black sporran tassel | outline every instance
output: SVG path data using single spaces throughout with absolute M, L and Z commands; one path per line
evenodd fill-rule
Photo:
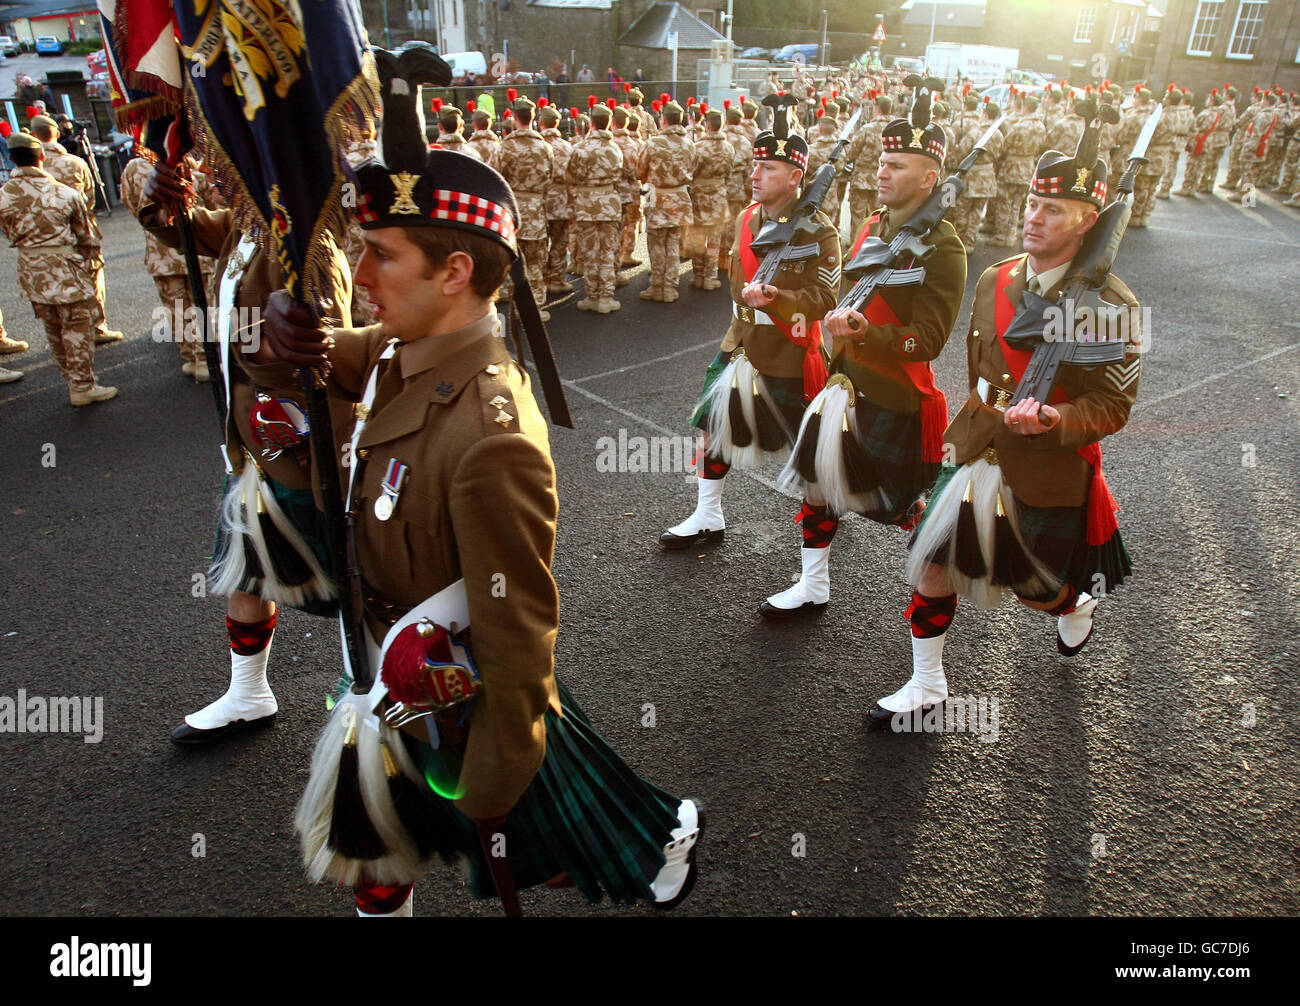
M 283 584 L 290 587 L 300 586 L 310 581 L 314 575 L 310 567 L 294 546 L 281 532 L 268 513 L 258 512 L 258 520 L 275 577 Z
M 853 431 L 846 410 L 842 424 L 842 436 L 841 450 L 849 492 L 855 495 L 863 494 L 878 488 L 879 482 L 874 466 Z
M 362 796 L 359 775 L 357 744 L 357 726 L 354 718 L 349 725 L 341 754 L 335 791 L 329 839 L 329 845 L 340 854 L 351 859 L 372 860 L 383 857 L 388 851 L 369 818 Z
M 954 532 L 953 563 L 961 574 L 973 580 L 981 579 L 987 575 L 987 567 L 979 541 L 973 503 L 973 480 L 968 480 L 961 502 Z
M 419 787 L 398 768 L 387 743 L 381 741 L 381 752 L 389 789 L 389 794 L 402 825 L 416 844 L 421 859 L 427 859 L 436 849 L 434 838 L 438 830 L 438 823 L 431 800 L 421 793 Z
M 1024 583 L 1034 577 L 1034 568 L 1017 539 L 1006 514 L 1002 496 L 999 490 L 997 501 L 997 514 L 995 520 L 994 545 L 994 567 L 992 581 L 997 586 L 1013 586 Z
M 812 484 L 817 482 L 817 475 L 815 463 L 821 428 L 821 406 L 809 417 L 795 450 L 795 467 L 806 483 Z
M 728 411 L 731 439 L 732 444 L 736 447 L 741 448 L 747 447 L 753 442 L 753 434 L 744 415 L 742 400 L 735 377 L 729 394 Z
M 241 534 L 241 546 L 243 551 L 245 570 L 245 580 L 260 581 L 265 578 L 265 573 L 251 538 L 248 534 Z
M 773 452 L 781 450 L 786 444 L 786 435 L 780 421 L 761 394 L 755 381 L 752 386 L 752 400 L 756 421 L 757 436 L 759 445 L 764 451 Z

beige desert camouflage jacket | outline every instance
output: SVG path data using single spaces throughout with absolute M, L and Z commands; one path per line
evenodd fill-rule
M 15 167 L 8 182 L 0 190 L 0 229 L 19 252 L 18 277 L 20 293 L 32 303 L 69 304 L 96 298 L 96 274 L 103 264 L 100 232 L 79 193 L 36 167 Z

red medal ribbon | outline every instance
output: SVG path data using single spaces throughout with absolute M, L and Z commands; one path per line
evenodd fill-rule
M 1099 441 L 1081 448 L 1076 452 L 1091 466 L 1093 473 L 1087 503 L 1087 541 L 1090 546 L 1099 546 L 1108 541 L 1119 529 L 1114 514 L 1119 508 L 1109 490 L 1102 469 L 1102 453 Z M 1012 272 L 1024 260 L 1012 259 L 1002 265 L 997 275 L 995 287 L 995 327 L 999 344 L 1010 373 L 1018 385 L 1032 356 L 1032 350 L 1013 350 L 1003 338 L 1017 310 L 1007 292 L 1012 280 Z M 1058 388 L 1052 393 L 1052 404 L 1058 404 L 1065 400 L 1063 392 Z
M 805 334 L 800 338 L 795 332 L 793 326 L 782 321 L 774 315 L 769 314 L 774 325 L 791 341 L 805 350 L 803 366 L 804 398 L 811 401 L 825 386 L 829 376 L 821 351 L 822 338 L 820 320 L 805 325 Z M 739 248 L 742 271 L 747 281 L 752 279 L 760 266 L 760 262 L 750 246 L 752 235 L 749 225 L 753 214 L 759 204 L 755 203 L 747 207 L 743 214 Z
M 900 361 L 900 367 L 921 396 L 920 414 L 922 460 L 928 463 L 940 463 L 944 460 L 943 435 L 949 421 L 947 397 L 936 385 L 930 361 Z M 861 312 L 870 324 L 897 326 L 903 325 L 881 295 L 876 294 Z M 870 227 L 879 221 L 881 213 L 877 212 L 867 219 L 848 257 L 849 262 L 855 256 L 869 235 Z

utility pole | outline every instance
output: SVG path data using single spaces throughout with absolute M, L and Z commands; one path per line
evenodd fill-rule
M 823 28 L 820 55 L 820 61 L 823 66 L 826 66 L 827 46 L 828 11 L 823 9 Z

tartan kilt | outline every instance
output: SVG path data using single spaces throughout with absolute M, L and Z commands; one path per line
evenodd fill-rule
M 655 900 L 649 886 L 665 861 L 663 846 L 671 840 L 680 801 L 637 775 L 595 731 L 567 689 L 557 678 L 563 715 L 546 712 L 546 754 L 536 777 L 507 817 L 505 828 L 506 860 L 518 890 L 533 887 L 564 873 L 590 902 L 598 903 L 606 893 L 616 904 Z M 434 840 L 438 852 L 447 862 L 463 856 L 469 860 L 471 889 L 476 898 L 496 898 L 496 890 L 473 822 L 443 796 L 427 794 L 441 830 Z M 439 755 L 431 746 L 400 731 L 403 742 L 426 777 L 438 766 Z
M 939 463 L 928 463 L 922 460 L 920 412 L 897 412 L 880 407 L 859 391 L 853 413 L 859 441 L 874 465 L 880 481 L 878 489 L 884 498 L 884 505 L 879 509 L 858 512 L 870 520 L 887 525 L 896 523 L 934 483 L 940 468 Z
M 792 435 L 798 431 L 806 405 L 802 378 L 783 378 L 761 375 L 768 392 L 780 411 L 781 415 Z M 700 400 L 690 420 L 692 426 L 707 431 L 709 416 L 705 403 L 710 390 L 732 358 L 732 354 L 720 351 L 708 366 Z M 793 446 L 792 438 L 787 446 Z
M 1132 572 L 1131 559 L 1118 530 L 1101 546 L 1089 546 L 1086 532 L 1086 506 L 1034 507 L 1025 504 L 1012 494 L 1017 513 L 1021 535 L 1027 547 L 1061 583 L 1068 584 L 1077 591 L 1097 595 L 1107 593 L 1123 583 Z M 931 500 L 937 500 L 962 467 L 944 464 L 934 485 Z M 919 535 L 932 508 L 927 507 L 909 541 L 909 549 Z
M 289 489 L 269 476 L 265 476 L 265 480 L 285 515 L 307 542 L 324 571 L 333 579 L 333 573 L 323 515 L 316 507 L 312 491 Z M 292 606 L 306 613 L 331 618 L 338 614 L 337 601 L 315 598 L 300 606 Z M 229 533 L 219 519 L 214 548 L 214 555 L 222 555 Z M 258 581 L 248 576 L 239 586 L 238 590 L 260 597 Z M 221 497 L 224 501 L 232 476 L 226 475 L 223 480 Z

